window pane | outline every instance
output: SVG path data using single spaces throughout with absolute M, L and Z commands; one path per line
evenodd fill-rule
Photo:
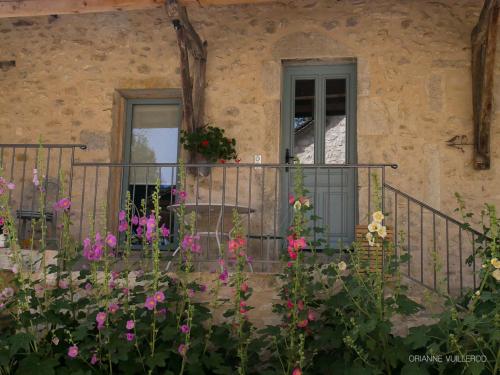
M 315 80 L 295 80 L 295 99 L 294 126 L 294 144 L 293 155 L 298 158 L 302 164 L 314 164 L 315 134 L 314 116 L 315 104 Z
M 142 104 L 133 106 L 132 115 L 131 163 L 176 163 L 178 154 L 179 123 L 180 113 L 180 106 L 176 104 Z M 175 178 L 175 172 L 170 168 L 135 168 L 131 173 L 131 184 L 146 184 L 153 185 L 161 174 L 161 185 L 173 185 Z
M 325 118 L 325 163 L 330 164 L 344 164 L 346 161 L 346 100 L 346 79 L 326 79 Z

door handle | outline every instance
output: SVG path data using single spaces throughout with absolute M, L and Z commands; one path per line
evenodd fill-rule
M 287 148 L 285 152 L 285 162 L 286 164 L 290 164 L 291 157 L 290 152 L 291 151 Z

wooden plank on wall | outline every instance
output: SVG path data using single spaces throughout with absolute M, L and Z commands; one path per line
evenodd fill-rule
M 123 11 L 160 8 L 164 6 L 164 0 L 0 0 L 0 18 L 41 16 L 67 14 L 93 13 L 117 11 Z M 184 5 L 195 6 L 229 5 L 234 4 L 263 3 L 272 1 L 274 0 L 181 0 L 180 3 Z
M 485 0 L 484 6 L 481 13 L 478 23 L 473 30 L 471 36 L 472 81 L 473 107 L 474 135 L 474 165 L 476 169 L 490 169 L 490 142 L 491 126 L 493 107 L 493 84 L 494 78 L 496 45 L 499 11 L 499 4 L 498 0 Z

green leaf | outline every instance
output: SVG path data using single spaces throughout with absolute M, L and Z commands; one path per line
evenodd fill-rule
M 403 367 L 401 371 L 401 375 L 427 375 L 430 373 L 429 372 L 417 364 L 415 363 L 408 363 Z
M 56 360 L 50 358 L 44 359 L 40 358 L 37 354 L 33 354 L 20 361 L 19 368 L 16 374 L 21 375 L 31 375 L 35 374 L 40 375 L 55 375 L 55 370 L 54 370 L 58 363 Z
M 21 332 L 14 335 L 9 338 L 10 348 L 10 354 L 12 355 L 18 352 L 20 348 L 21 349 L 25 349 L 23 350 L 28 351 L 30 350 L 30 344 L 34 339 L 33 335 L 26 333 Z

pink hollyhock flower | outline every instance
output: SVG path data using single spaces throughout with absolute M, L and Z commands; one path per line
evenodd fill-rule
M 179 193 L 179 197 L 181 201 L 185 201 L 187 197 L 187 193 L 184 191 L 180 191 Z
M 155 301 L 159 303 L 164 302 L 165 298 L 165 296 L 163 292 L 161 291 L 159 291 L 155 293 L 154 296 Z
M 184 357 L 185 356 L 186 356 L 188 348 L 187 347 L 185 344 L 180 344 L 178 348 L 178 351 L 180 355 Z
M 219 281 L 220 279 L 223 283 L 227 283 L 228 281 L 228 275 L 229 277 L 227 269 L 223 269 L 225 270 L 219 275 Z
M 309 321 L 314 321 L 316 320 L 316 316 L 314 312 L 315 311 L 309 310 L 307 317 Z
M 302 372 L 300 368 L 296 368 L 292 371 L 292 375 L 302 375 Z
M 138 225 L 139 221 L 139 217 L 135 215 L 134 215 L 131 220 L 132 224 L 134 225 Z
M 296 252 L 295 253 L 292 249 L 288 249 L 288 251 L 289 255 L 292 260 L 296 260 L 298 256 Z
M 157 313 L 159 315 L 166 315 L 167 311 L 167 309 L 166 308 L 162 308 L 158 310 Z
M 293 302 L 290 300 L 288 300 L 287 303 L 287 307 L 290 309 L 292 309 L 294 306 Z
M 170 230 L 167 228 L 166 228 L 164 224 L 163 224 L 160 229 L 161 229 L 162 236 L 164 237 L 168 237 L 170 234 Z
M 9 287 L 7 287 L 3 289 L 1 295 L 6 298 L 9 298 L 13 296 L 14 295 L 14 291 L 13 288 Z
M 180 328 L 180 331 L 185 334 L 189 333 L 190 331 L 190 330 L 189 326 L 184 324 L 184 326 L 183 324 Z
M 246 307 L 246 303 L 245 301 L 241 301 L 240 304 L 240 313 L 245 314 L 247 312 Z
M 156 306 L 156 301 L 154 297 L 147 297 L 145 303 L 144 307 L 151 311 L 152 309 L 153 311 Z
M 136 230 L 136 233 L 139 238 L 143 238 L 142 237 L 143 230 L 142 227 L 139 226 Z
M 68 210 L 71 206 L 71 201 L 68 199 L 70 198 L 63 198 L 57 202 L 54 206 L 54 209 L 57 211 Z
M 110 289 L 114 289 L 116 286 L 116 285 L 114 281 L 110 281 L 108 285 Z
M 193 298 L 195 295 L 195 291 L 192 289 L 188 289 L 187 293 L 189 298 Z
M 117 244 L 117 240 L 115 236 L 113 234 L 109 233 L 108 233 L 105 241 L 108 246 L 112 248 L 115 248 Z
M 289 204 L 293 205 L 295 202 L 295 198 L 294 196 L 290 194 L 289 197 L 288 202 L 289 200 Z
M 3 225 L 4 225 L 5 221 L 3 217 L 0 217 L 0 226 Z
M 5 303 L 0 303 L 0 310 L 3 310 L 5 307 Z
M 106 322 L 107 314 L 104 312 L 98 312 L 96 316 L 97 327 L 98 329 L 102 329 L 104 326 L 105 320 Z
M 58 284 L 59 288 L 63 289 L 67 289 L 68 287 L 68 281 L 64 279 L 60 279 L 62 280 L 59 280 Z
M 88 291 L 92 289 L 92 284 L 88 283 L 86 283 L 84 287 L 84 289 Z
M 121 233 L 125 232 L 126 230 L 127 232 L 128 227 L 128 223 L 125 221 L 123 221 L 119 223 L 118 231 Z
M 135 321 L 133 320 L 128 320 L 126 323 L 126 329 L 129 330 L 130 330 L 134 329 L 135 325 Z
M 139 224 L 142 226 L 146 226 L 147 220 L 148 219 L 144 216 L 139 219 Z
M 126 332 L 126 338 L 128 342 L 129 340 L 129 342 L 134 340 L 135 336 L 134 333 L 132 333 L 128 332 L 127 334 Z
M 301 300 L 300 299 L 297 303 L 297 307 L 299 311 L 302 311 L 304 308 L 304 302 Z
M 309 320 L 305 319 L 300 321 L 297 323 L 297 325 L 299 328 L 303 328 L 307 327 L 308 323 L 308 321 Z
M 122 211 L 119 211 L 119 216 L 118 214 L 119 221 L 124 221 L 126 218 L 126 212 L 124 210 L 120 210 Z
M 99 360 L 96 354 L 94 353 L 92 356 L 90 361 L 91 365 L 95 365 Z
M 7 188 L 10 190 L 14 190 L 16 185 L 14 183 L 10 182 L 7 184 Z
M 108 310 L 111 314 L 115 314 L 119 309 L 119 305 L 115 303 L 113 303 L 109 305 Z
M 244 283 L 243 282 L 241 286 L 241 290 L 244 294 L 245 293 L 247 292 L 249 288 L 247 283 L 245 282 Z
M 120 275 L 119 272 L 115 271 L 112 271 L 111 274 L 112 280 L 114 280 L 118 279 Z
M 128 288 L 124 288 L 123 287 L 122 292 L 124 295 L 128 295 L 129 293 L 129 289 Z
M 67 355 L 72 358 L 76 358 L 78 356 L 79 350 L 77 345 L 73 345 L 69 347 Z
M 287 262 L 287 265 L 290 269 L 293 265 L 293 263 L 291 262 Z

